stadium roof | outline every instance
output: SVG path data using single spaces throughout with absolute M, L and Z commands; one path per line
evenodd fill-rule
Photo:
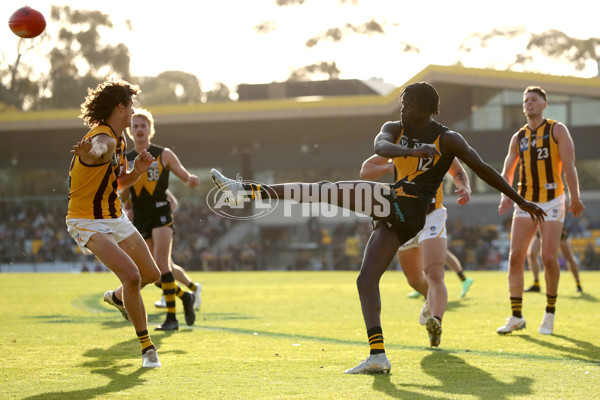
M 148 107 L 154 115 L 157 124 L 178 124 L 211 123 L 241 121 L 260 121 L 330 117 L 390 115 L 395 113 L 399 107 L 398 98 L 401 91 L 401 86 L 384 96 L 372 95 L 319 97 L 245 101 L 221 103 L 183 104 Z M 548 93 L 555 93 L 595 97 L 600 97 L 600 78 L 582 78 L 518 72 L 448 66 L 430 65 L 414 76 L 403 85 L 424 80 L 433 84 L 448 84 L 524 90 L 524 85 L 541 85 Z M 82 121 L 78 118 L 79 110 L 58 110 L 0 113 L 0 132 L 13 131 L 31 131 L 82 128 Z

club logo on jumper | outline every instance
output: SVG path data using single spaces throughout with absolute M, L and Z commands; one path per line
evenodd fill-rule
M 402 136 L 400 139 L 399 144 L 402 148 L 407 148 L 408 146 L 408 138 L 406 136 Z
M 262 183 L 250 180 L 241 182 L 232 182 L 221 189 L 215 187 L 208 192 L 206 199 L 206 203 L 212 212 L 225 218 L 236 220 L 247 220 L 261 218 L 273 212 L 279 203 L 277 196 L 270 190 L 253 191 L 241 190 L 236 190 L 243 184 L 250 184 L 254 187 L 266 187 Z
M 396 196 L 401 197 L 418 198 L 418 196 L 414 195 L 410 195 L 405 192 L 403 187 L 402 186 L 395 188 L 395 190 Z
M 529 147 L 529 141 L 527 137 L 525 137 L 520 140 L 520 151 L 526 151 Z

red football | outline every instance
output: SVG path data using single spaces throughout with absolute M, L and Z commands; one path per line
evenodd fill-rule
M 12 14 L 9 20 L 9 27 L 14 34 L 22 38 L 33 38 L 41 34 L 45 30 L 46 24 L 44 16 L 38 11 L 27 6 L 19 9 Z

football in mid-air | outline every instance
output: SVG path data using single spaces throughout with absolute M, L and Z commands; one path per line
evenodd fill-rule
M 38 11 L 30 7 L 26 6 L 19 9 L 12 14 L 9 20 L 9 27 L 14 34 L 22 38 L 33 38 L 41 34 L 45 29 L 46 25 L 46 21 L 43 15 Z

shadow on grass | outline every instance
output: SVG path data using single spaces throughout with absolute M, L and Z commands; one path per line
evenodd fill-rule
M 597 302 L 599 301 L 596 297 L 592 295 L 587 292 L 583 292 L 583 293 L 574 294 L 565 296 L 561 296 L 564 298 L 576 300 L 581 300 L 591 302 Z
M 447 302 L 446 311 L 455 311 L 461 308 L 467 307 L 468 305 L 465 301 L 469 300 L 467 299 L 466 299 L 459 300 L 455 300 L 449 301 Z
M 391 397 L 402 399 L 421 399 L 425 400 L 430 399 L 440 399 L 440 396 L 431 396 L 415 392 L 405 389 L 400 388 L 395 384 L 391 380 L 391 374 L 382 374 L 380 375 L 373 375 L 374 380 L 372 386 L 374 390 L 381 392 Z
M 425 385 L 405 384 L 396 385 L 390 381 L 389 376 L 374 376 L 373 388 L 395 398 L 409 399 L 438 399 L 443 398 L 444 394 L 452 396 L 471 396 L 481 399 L 495 399 L 499 400 L 512 398 L 514 396 L 527 396 L 533 394 L 532 387 L 533 379 L 523 376 L 516 376 L 511 383 L 502 382 L 494 378 L 490 373 L 470 365 L 461 358 L 442 350 L 436 350 L 422 359 L 421 364 L 422 371 L 430 376 L 440 384 Z M 422 391 L 433 392 L 427 394 L 412 392 L 413 387 Z
M 121 361 L 131 358 L 131 354 L 140 354 L 140 344 L 136 338 L 118 343 L 107 349 L 99 348 L 94 348 L 86 351 L 83 356 L 91 359 L 82 363 L 80 367 L 86 369 L 91 373 L 107 378 L 109 382 L 104 385 L 91 388 L 41 393 L 24 399 L 25 400 L 51 400 L 55 399 L 84 400 L 97 398 L 109 394 L 127 390 L 145 383 L 144 374 L 158 370 L 153 368 L 141 368 L 141 355 L 136 361 L 139 368 L 129 373 L 124 373 L 123 370 L 128 370 L 136 365 L 130 363 L 118 366 Z M 159 346 L 162 340 L 175 332 L 162 332 L 151 337 L 154 345 Z
M 517 337 L 525 340 L 536 345 L 546 347 L 550 349 L 560 351 L 567 354 L 564 357 L 588 363 L 592 362 L 600 365 L 600 347 L 597 346 L 591 343 L 562 335 L 553 334 L 548 338 L 559 338 L 572 343 L 575 347 L 560 345 L 525 334 L 523 335 L 517 335 Z M 543 338 L 543 334 L 539 336 Z

